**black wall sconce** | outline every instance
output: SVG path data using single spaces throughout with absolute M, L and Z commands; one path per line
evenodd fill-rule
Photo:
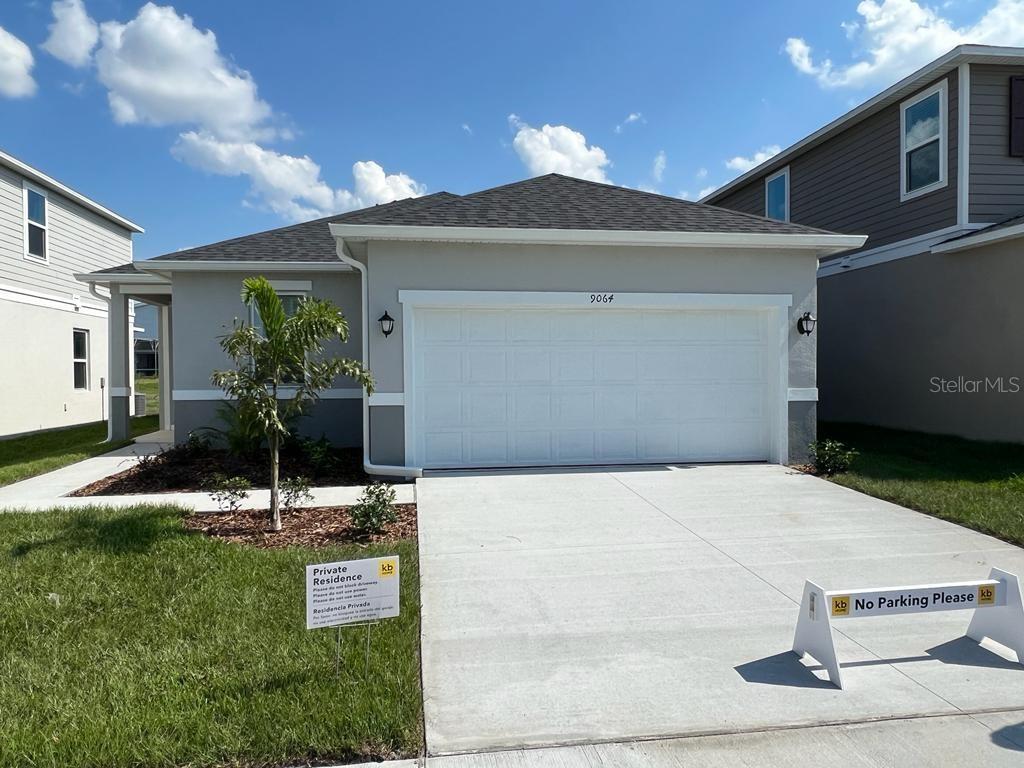
M 387 311 L 378 319 L 382 333 L 386 338 L 393 332 L 394 328 L 395 320 L 391 317 Z
M 798 319 L 797 328 L 799 334 L 809 336 L 813 331 L 816 325 L 817 320 L 810 312 L 806 312 Z

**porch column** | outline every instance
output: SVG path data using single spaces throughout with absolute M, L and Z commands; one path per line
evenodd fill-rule
M 159 417 L 159 430 L 170 430 L 173 426 L 173 411 L 172 388 L 173 377 L 172 362 L 172 321 L 170 305 L 163 305 L 158 308 L 158 356 L 159 402 L 160 406 Z
M 131 406 L 132 386 L 131 381 L 132 329 L 129 317 L 129 300 L 116 283 L 111 283 L 110 288 L 110 303 L 108 319 L 108 357 L 109 379 L 108 383 L 109 405 L 108 440 L 115 442 L 127 440 L 131 435 L 130 410 Z

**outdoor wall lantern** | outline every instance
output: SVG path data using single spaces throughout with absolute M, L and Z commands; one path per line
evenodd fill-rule
M 382 332 L 385 337 L 387 337 L 393 332 L 395 321 L 385 309 L 384 313 L 378 320 Z
M 797 326 L 798 332 L 803 335 L 810 335 L 814 330 L 817 320 L 810 312 L 806 312 L 798 319 Z

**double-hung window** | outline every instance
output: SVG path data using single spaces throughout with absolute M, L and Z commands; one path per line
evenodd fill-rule
M 789 200 L 789 168 L 788 166 L 765 178 L 765 217 L 786 222 L 790 221 Z
M 74 390 L 89 390 L 89 331 L 85 329 L 73 329 L 73 374 Z
M 304 291 L 282 291 L 277 291 L 286 316 L 289 317 L 293 316 L 297 310 L 301 301 L 307 297 Z M 261 335 L 265 335 L 265 330 L 259 314 L 254 304 L 251 309 L 251 315 L 250 319 L 251 323 Z M 286 374 L 283 378 L 283 383 L 294 385 L 301 383 L 298 377 Z
M 24 236 L 25 242 L 25 255 L 27 259 L 44 262 L 48 262 L 48 249 L 47 198 L 45 191 L 26 183 L 24 187 L 24 200 L 25 222 Z
M 905 102 L 901 106 L 901 200 L 906 200 L 946 186 L 947 181 L 946 80 Z

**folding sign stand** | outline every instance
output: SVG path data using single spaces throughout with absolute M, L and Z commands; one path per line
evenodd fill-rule
M 986 637 L 1016 652 L 1020 664 L 1024 665 L 1024 603 L 1018 576 L 993 567 L 987 580 L 894 588 L 826 591 L 811 581 L 806 582 L 792 650 L 801 658 L 806 653 L 824 666 L 832 683 L 842 690 L 843 684 L 831 626 L 832 619 L 971 609 L 974 614 L 966 633 L 967 637 L 980 642 Z

